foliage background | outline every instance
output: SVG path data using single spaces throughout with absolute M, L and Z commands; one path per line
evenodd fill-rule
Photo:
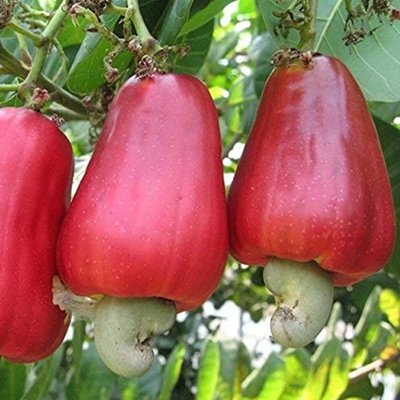
M 94 349 L 92 325 L 76 320 L 63 345 L 52 357 L 32 365 L 14 365 L 2 360 L 0 366 L 0 399 L 142 399 L 219 399 L 395 399 L 400 391 L 400 251 L 398 239 L 396 251 L 385 270 L 352 287 L 336 289 L 334 309 L 327 327 L 307 349 L 286 350 L 270 341 L 267 328 L 274 302 L 262 283 L 261 269 L 238 264 L 230 259 L 219 289 L 208 303 L 194 312 L 181 314 L 172 330 L 157 340 L 158 357 L 151 370 L 142 378 L 130 380 L 117 377 L 105 368 Z M 297 41 L 295 34 L 290 34 L 285 44 L 273 29 L 277 22 L 274 11 L 282 11 L 290 1 L 256 0 L 141 0 L 140 6 L 145 20 L 153 35 L 163 44 L 187 43 L 192 49 L 188 56 L 175 60 L 174 71 L 195 74 L 205 81 L 216 103 L 220 117 L 226 185 L 230 183 L 253 120 L 264 83 L 272 69 L 269 61 L 272 54 L 283 44 L 290 45 Z M 338 57 L 349 67 L 364 91 L 378 129 L 393 187 L 398 220 L 400 220 L 400 22 L 370 20 L 371 27 L 383 25 L 356 46 L 345 46 L 342 38 L 346 14 L 345 1 L 325 0 L 319 2 L 317 25 L 317 51 Z M 97 32 L 87 31 L 91 23 L 79 15 L 77 20 L 67 19 L 57 37 L 59 49 L 52 47 L 42 74 L 79 99 L 89 95 L 94 99 L 107 88 L 103 60 L 114 46 Z M 93 147 L 93 139 L 101 128 L 102 115 L 89 115 L 64 107 L 61 101 L 47 105 L 47 113 L 56 112 L 67 120 L 62 127 L 72 141 L 76 158 L 75 185 L 79 182 Z M 0 44 L 23 65 L 36 52 L 31 41 L 7 26 L 0 34 Z M 50 11 L 59 6 L 60 0 L 34 0 L 23 2 L 36 10 Z M 133 71 L 132 56 L 124 51 L 113 64 L 128 75 Z M 39 33 L 47 22 L 49 15 L 37 13 L 35 24 L 23 19 L 16 22 Z M 15 92 L 0 92 L 1 107 L 23 104 Z M 120 17 L 104 13 L 102 22 L 117 34 L 121 33 Z M 24 74 L 2 70 L 0 83 L 19 83 Z M 115 0 L 113 4 L 123 6 L 124 0 Z

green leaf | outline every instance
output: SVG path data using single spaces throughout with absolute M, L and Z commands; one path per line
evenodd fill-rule
M 176 2 L 176 0 L 168 0 L 170 1 L 162 0 L 139 0 L 139 4 L 140 10 L 147 27 L 152 35 L 157 38 L 159 37 L 158 34 L 165 20 L 170 3 Z
M 76 93 L 84 94 L 92 92 L 102 85 L 106 83 L 105 73 L 103 60 L 113 47 L 112 43 L 102 38 L 100 34 L 88 32 L 85 38 L 70 70 L 67 83 L 70 90 Z M 132 57 L 130 53 L 124 50 L 115 60 L 113 65 L 120 70 L 126 69 L 131 61 Z
M 381 287 L 376 287 L 369 296 L 365 305 L 360 318 L 355 328 L 353 343 L 354 345 L 355 353 L 352 360 L 352 366 L 357 367 L 364 364 L 368 357 L 368 348 L 370 344 L 376 337 L 380 322 L 382 318 L 382 314 L 379 308 L 379 299 L 381 291 Z
M 378 304 L 381 291 L 381 287 L 376 287 L 370 294 L 364 308 L 361 316 L 355 328 L 355 338 L 360 337 L 364 337 L 372 325 L 377 324 L 381 319 L 381 313 L 378 308 Z
M 373 385 L 367 375 L 363 379 L 359 380 L 352 381 L 346 390 L 340 398 L 342 400 L 354 400 L 377 399 L 382 399 L 382 395 L 384 391 L 384 387 L 382 383 L 376 383 Z
M 0 93 L 0 106 L 1 108 L 6 107 L 18 107 L 23 106 L 24 103 L 18 95 L 14 92 L 10 92 L 6 93 Z M 10 83 L 14 83 L 13 82 L 10 82 Z M 14 82 L 15 83 L 17 83 L 18 82 Z M 2 82 L 5 83 L 7 82 Z
M 343 40 L 344 32 L 344 22 L 347 16 L 344 3 L 331 0 L 319 2 L 317 26 L 317 39 L 316 50 L 324 54 L 331 54 L 344 62 L 356 78 L 368 100 L 391 102 L 400 100 L 400 81 L 398 77 L 400 73 L 400 49 L 398 45 L 399 34 L 396 24 L 391 24 L 384 16 L 382 25 L 369 36 L 356 46 L 346 47 Z M 376 18 L 365 24 L 364 28 L 368 30 L 382 23 Z M 393 2 L 393 7 L 399 7 L 400 2 L 397 0 Z
M 180 36 L 178 42 L 187 44 L 190 48 L 190 53 L 183 58 L 181 58 L 174 64 L 174 71 L 178 73 L 183 73 L 196 74 L 201 68 L 209 50 L 214 29 L 214 20 L 213 20 L 186 35 Z
M 370 102 L 369 105 L 370 110 L 374 117 L 375 118 L 391 125 L 396 117 L 400 116 L 400 102 L 389 103 L 385 102 Z M 390 127 L 394 128 L 393 126 Z
M 138 400 L 140 399 L 137 394 L 137 388 L 138 384 L 136 380 L 132 382 L 131 382 L 123 389 L 122 394 L 122 400 Z
M 69 139 L 72 145 L 75 156 L 81 156 L 86 154 L 90 152 L 93 148 L 92 138 L 90 134 L 91 126 L 89 121 L 69 121 L 66 125 L 66 130 L 65 132 Z
M 239 32 L 233 31 L 229 31 L 219 39 L 213 38 L 213 39 L 208 56 L 208 62 L 212 63 L 212 67 L 211 74 L 215 74 L 219 73 L 224 75 L 228 73 L 226 66 L 220 65 L 221 59 L 229 57 L 229 53 L 233 51 L 237 45 L 239 37 Z
M 256 9 L 255 0 L 239 0 L 239 10 L 238 8 L 239 13 L 244 14 L 251 14 L 256 15 L 257 11 Z
M 313 364 L 312 371 L 312 375 L 303 394 L 303 398 L 310 400 L 333 400 L 338 399 L 345 390 L 348 382 L 348 374 L 350 367 L 348 353 L 342 347 L 342 342 L 336 337 L 330 340 L 319 347 L 312 358 Z
M 189 16 L 190 10 L 194 0 L 185 0 L 181 1 L 175 1 L 169 2 L 169 6 L 168 10 L 167 15 L 161 28 L 158 38 L 161 45 L 173 45 L 178 35 Z
M 111 397 L 112 387 L 118 381 L 118 377 L 106 367 L 100 358 L 92 342 L 86 348 L 85 347 L 80 361 L 80 376 L 79 385 L 76 389 L 80 398 L 87 400 L 107 399 Z
M 71 345 L 72 353 L 71 357 L 72 359 L 72 377 L 66 389 L 69 397 L 72 398 L 77 398 L 80 394 L 82 381 L 82 368 L 83 346 L 85 338 L 85 330 L 86 322 L 82 320 L 76 320 L 73 324 L 73 336 Z
M 347 15 L 344 1 L 330 0 L 318 1 L 317 26 L 317 35 L 314 50 L 322 54 L 334 56 L 344 62 L 356 78 L 368 100 L 390 102 L 400 101 L 400 81 L 398 77 L 400 73 L 400 47 L 398 43 L 399 35 L 396 23 L 391 24 L 387 18 L 383 16 L 382 23 L 376 17 L 363 25 L 368 32 L 374 27 L 379 26 L 371 35 L 367 35 L 361 43 L 347 47 L 343 39 L 345 34 L 344 26 Z M 272 0 L 258 0 L 258 4 L 266 25 L 280 47 L 297 47 L 299 36 L 297 32 L 291 31 L 286 40 L 276 35 L 273 28 L 277 25 L 278 19 L 273 13 L 287 9 L 292 2 L 287 0 L 280 2 Z M 400 0 L 393 1 L 393 6 L 399 8 Z
M 84 94 L 89 93 L 95 90 L 106 82 L 104 74 L 105 73 L 103 61 L 105 57 L 113 48 L 113 44 L 107 40 L 99 33 L 87 32 L 71 67 L 69 73 L 67 83 L 68 87 L 72 92 Z M 113 65 L 120 70 L 126 69 L 132 59 L 131 54 L 125 51 L 116 58 Z M 113 15 L 105 15 L 100 18 L 104 24 L 108 29 L 113 30 L 118 21 L 119 16 Z M 114 4 L 119 6 L 124 5 L 124 0 L 116 0 Z
M 156 399 L 161 389 L 162 380 L 163 374 L 163 370 L 158 359 L 155 359 L 152 366 L 148 372 L 140 378 L 136 379 L 137 383 L 136 396 L 135 400 L 152 400 Z
M 61 363 L 64 349 L 61 347 L 50 357 L 45 360 L 40 362 L 35 365 L 33 369 L 36 378 L 32 382 L 32 384 L 27 390 L 21 398 L 21 400 L 42 400 L 47 394 L 51 386 L 53 377 L 54 377 Z
M 25 390 L 26 381 L 27 375 L 27 366 L 20 364 L 15 364 L 8 362 L 4 359 L 1 359 L 0 364 L 0 399 L 15 400 L 19 400 L 22 396 Z
M 400 295 L 394 291 L 390 289 L 384 289 L 381 293 L 379 303 L 380 308 L 387 317 L 389 321 L 392 325 L 398 329 L 400 328 Z
M 280 398 L 282 400 L 297 400 L 301 397 L 311 376 L 311 369 L 312 365 L 309 353 L 302 349 L 296 349 L 285 352 L 284 356 L 284 360 L 286 372 L 285 386 Z
M 391 125 L 375 117 L 375 122 L 384 154 L 389 175 L 391 182 L 396 212 L 397 222 L 397 232 L 400 232 L 400 156 L 399 158 L 400 150 L 400 131 Z M 398 235 L 395 249 L 386 269 L 394 274 L 400 279 L 400 235 Z
M 211 0 L 205 7 L 196 13 L 186 22 L 181 31 L 181 35 L 185 35 L 191 32 L 198 30 L 202 26 L 208 23 L 214 19 L 228 4 L 235 0 Z
M 382 352 L 386 349 L 388 343 L 396 335 L 390 325 L 385 322 L 381 322 L 375 327 L 377 328 L 372 328 L 368 338 L 368 344 L 366 348 L 367 356 L 364 363 L 367 364 L 373 361 L 380 356 Z
M 241 399 L 241 384 L 251 371 L 251 359 L 248 351 L 246 347 L 242 342 L 235 340 L 224 340 L 219 343 L 220 349 L 220 358 L 221 356 L 219 379 L 217 386 L 217 395 L 219 400 L 237 400 Z
M 271 58 L 273 54 L 277 49 L 276 45 L 272 38 L 271 34 L 267 32 L 260 35 L 255 38 L 252 45 L 250 50 L 249 57 L 255 61 L 254 75 L 255 83 L 255 91 L 258 98 L 260 98 L 265 85 L 265 83 L 273 68 L 270 62 Z
M 61 29 L 57 34 L 57 38 L 63 48 L 75 45 L 81 44 L 85 38 L 86 32 L 85 30 L 88 25 L 88 20 L 81 16 L 78 15 L 77 22 L 73 22 L 72 18 L 68 18 L 64 23 Z
M 298 44 L 300 38 L 297 31 L 291 30 L 289 33 L 288 37 L 284 38 L 280 33 L 279 36 L 275 28 L 277 27 L 279 20 L 276 14 L 284 11 L 294 3 L 290 0 L 277 1 L 273 0 L 257 0 L 257 5 L 259 9 L 266 26 L 267 26 L 269 32 L 272 36 L 278 47 L 296 48 Z
M 157 400 L 166 400 L 170 399 L 173 390 L 178 380 L 180 374 L 185 353 L 186 349 L 184 344 L 182 342 L 177 344 L 168 359 L 164 374 L 161 389 Z
M 198 372 L 197 381 L 197 391 L 196 400 L 213 400 L 218 380 L 219 371 L 220 367 L 220 354 L 219 345 L 214 341 L 209 339 L 205 343 L 205 345 L 201 355 L 200 362 L 200 367 Z
M 280 356 L 275 353 L 272 353 L 262 367 L 258 370 L 253 371 L 243 383 L 243 395 L 246 399 L 269 400 L 275 400 L 280 399 L 286 384 L 286 367 L 284 362 Z

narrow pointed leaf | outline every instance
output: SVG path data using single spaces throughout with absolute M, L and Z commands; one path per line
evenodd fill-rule
M 219 373 L 220 367 L 220 353 L 219 344 L 212 340 L 208 340 L 205 344 L 200 360 L 200 366 L 197 379 L 197 391 L 196 400 L 213 400 L 218 380 Z
M 172 392 L 179 378 L 183 362 L 186 349 L 184 344 L 181 342 L 176 346 L 171 354 L 168 359 L 164 375 L 160 393 L 159 392 L 158 400 L 167 400 L 171 398 Z

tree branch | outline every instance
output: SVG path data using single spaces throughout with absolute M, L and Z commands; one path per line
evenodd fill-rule
M 392 364 L 400 362 L 400 350 L 390 357 L 386 359 L 378 359 L 349 373 L 349 385 L 353 384 L 360 380 L 369 374 L 373 372 L 377 372 L 385 368 L 390 366 Z
M 72 110 L 82 114 L 87 114 L 87 111 L 81 100 L 59 86 L 43 75 L 41 74 L 36 81 L 38 85 L 46 89 L 51 93 L 54 100 L 59 103 Z M 19 61 L 0 44 L 0 61 L 2 68 L 6 73 L 14 76 L 18 76 L 22 78 L 26 78 L 29 72 Z

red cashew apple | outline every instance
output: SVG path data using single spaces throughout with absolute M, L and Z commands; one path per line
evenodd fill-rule
M 56 244 L 58 232 L 69 201 L 73 162 L 71 147 L 67 139 L 52 121 L 39 113 L 29 109 L 3 108 L 0 112 L 0 299 L 0 355 L 14 362 L 26 363 L 36 361 L 50 355 L 59 345 L 63 339 L 67 329 L 66 314 L 52 303 L 52 279 L 56 272 Z
M 256 118 L 232 183 L 228 200 L 228 208 L 231 252 L 238 261 L 251 265 L 265 266 L 263 278 L 280 305 L 272 319 L 271 330 L 276 340 L 287 346 L 302 346 L 314 339 L 328 319 L 333 297 L 332 284 L 336 286 L 350 285 L 367 277 L 382 268 L 391 256 L 395 242 L 395 216 L 390 184 L 376 130 L 360 88 L 346 67 L 338 59 L 317 55 L 308 66 L 299 60 L 289 65 L 277 67 L 268 80 L 263 93 Z
M 194 76 L 171 74 L 156 74 L 150 78 L 139 79 L 134 76 L 124 84 L 112 104 L 95 151 L 69 210 L 61 231 L 58 250 L 60 278 L 73 293 L 83 296 L 103 295 L 93 311 L 96 348 L 110 369 L 123 376 L 140 375 L 150 367 L 153 356 L 149 338 L 170 328 L 174 321 L 176 312 L 193 309 L 201 305 L 215 290 L 222 275 L 228 252 L 227 217 L 221 157 L 221 146 L 216 109 L 206 87 Z

